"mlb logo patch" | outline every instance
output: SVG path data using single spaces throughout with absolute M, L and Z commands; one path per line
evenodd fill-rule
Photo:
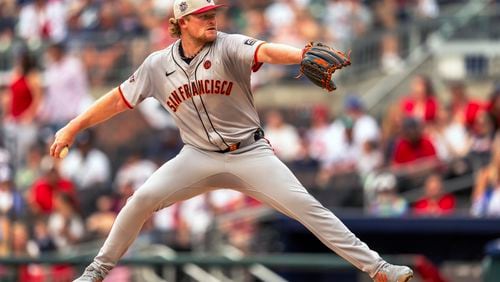
M 256 39 L 250 38 L 251 39 L 246 39 L 244 42 L 244 44 L 251 46 L 255 44 L 257 41 Z
M 184 1 L 179 4 L 179 9 L 181 12 L 185 12 L 186 11 L 188 7 L 187 2 Z

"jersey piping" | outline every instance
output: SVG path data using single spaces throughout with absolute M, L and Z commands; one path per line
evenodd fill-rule
M 216 146 L 218 146 L 217 145 L 213 143 L 211 139 L 208 131 L 203 121 L 199 112 L 198 108 L 195 103 L 193 97 L 190 99 L 197 113 L 197 115 L 207 136 L 208 141 L 212 144 Z M 189 77 L 187 73 L 184 69 L 176 60 L 173 52 L 175 48 L 171 48 L 171 54 L 172 58 L 175 63 L 182 71 L 188 80 L 188 87 L 192 88 L 191 87 L 191 82 Z M 181 44 L 180 41 L 179 44 Z M 191 90 L 192 93 L 192 89 L 189 90 Z
M 251 69 L 253 72 L 257 72 L 262 66 L 263 64 L 262 62 L 258 62 L 258 56 L 257 54 L 261 46 L 267 42 L 261 42 L 257 47 L 254 53 L 254 63 Z
M 206 115 L 211 126 L 214 131 L 221 139 L 224 144 L 228 147 L 229 147 L 229 145 L 224 139 L 221 134 L 217 131 L 212 122 L 207 110 L 204 102 L 201 95 L 199 97 L 200 99 Z M 211 45 L 208 51 L 200 61 L 196 67 L 194 73 L 195 81 L 197 81 L 197 72 L 198 68 L 209 53 L 211 50 L 212 46 Z M 194 98 L 195 97 L 191 98 L 194 99 Z
M 133 109 L 133 106 L 128 102 L 123 93 L 120 86 L 117 87 L 120 95 L 122 99 L 125 103 L 128 108 Z

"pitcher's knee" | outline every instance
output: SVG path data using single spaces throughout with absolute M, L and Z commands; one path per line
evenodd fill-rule
M 299 214 L 321 214 L 328 211 L 320 202 L 311 197 L 307 198 L 302 199 L 304 200 L 294 202 L 291 206 L 293 207 L 293 211 L 298 213 Z
M 127 205 L 133 206 L 134 208 L 143 209 L 147 209 L 153 211 L 155 211 L 160 202 L 161 199 L 158 198 L 151 194 L 141 193 L 138 191 L 128 198 L 127 203 Z

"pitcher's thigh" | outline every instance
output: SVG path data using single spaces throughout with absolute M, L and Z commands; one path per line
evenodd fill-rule
M 198 194 L 208 191 L 209 189 L 205 187 L 197 186 L 198 183 L 218 172 L 223 165 L 221 161 L 210 158 L 206 155 L 194 149 L 188 148 L 181 151 L 178 156 L 163 165 L 149 177 L 145 183 L 133 194 L 132 199 L 142 205 L 147 206 L 156 210 L 172 203 L 190 198 Z
M 241 191 L 264 202 L 284 213 L 294 218 L 298 217 L 295 215 L 306 212 L 312 208 L 317 209 L 324 209 L 320 203 L 309 193 L 295 176 L 290 169 L 277 158 L 273 156 L 265 156 L 250 161 L 252 165 L 250 169 L 240 168 L 237 174 L 246 184 L 246 187 Z

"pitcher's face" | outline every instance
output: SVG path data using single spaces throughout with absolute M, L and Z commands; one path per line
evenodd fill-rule
M 185 20 L 187 34 L 194 39 L 201 42 L 211 42 L 215 40 L 217 35 L 217 30 L 216 11 L 209 11 L 204 13 L 198 14 L 192 14 L 186 17 Z

